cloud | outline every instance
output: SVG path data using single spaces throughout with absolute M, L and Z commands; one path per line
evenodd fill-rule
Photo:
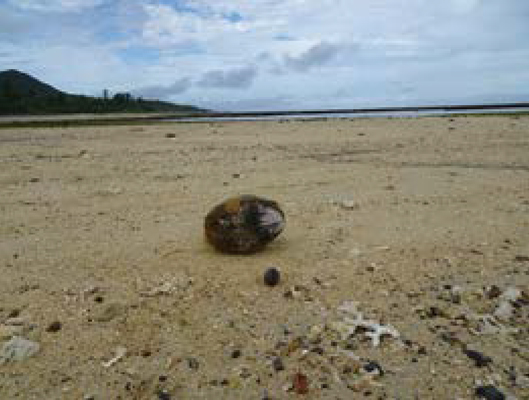
M 172 84 L 168 86 L 151 86 L 138 89 L 134 90 L 133 93 L 135 95 L 150 99 L 164 99 L 168 98 L 172 96 L 181 94 L 187 91 L 191 86 L 191 81 L 187 76 L 176 81 Z
M 225 88 L 242 89 L 251 86 L 258 73 L 257 67 L 252 66 L 247 66 L 245 67 L 228 70 L 212 70 L 204 73 L 197 83 L 200 86 L 214 88 Z
M 112 91 L 130 91 L 135 87 L 152 97 L 178 96 L 179 101 L 197 104 L 207 102 L 240 109 L 353 107 L 357 104 L 391 104 L 405 99 L 410 102 L 428 102 L 472 96 L 493 99 L 500 95 L 522 95 L 528 91 L 521 83 L 529 80 L 529 2 L 522 0 L 493 1 L 477 0 L 449 0 L 443 3 L 420 0 L 264 0 L 255 1 L 210 0 L 0 0 L 0 65 L 25 71 L 66 91 L 98 95 L 104 87 Z M 252 91 L 236 90 L 251 87 Z
M 11 5 L 18 8 L 42 12 L 76 12 L 95 7 L 105 2 L 107 0 L 8 0 Z
M 284 63 L 287 68 L 297 71 L 304 72 L 310 69 L 327 63 L 337 56 L 340 50 L 338 45 L 326 42 L 321 42 L 316 44 L 297 56 L 286 55 L 284 59 Z
M 155 46 L 166 47 L 186 41 L 193 41 L 199 38 L 203 42 L 210 40 L 215 40 L 220 35 L 227 34 L 240 33 L 246 31 L 247 27 L 240 14 L 234 11 L 230 12 L 218 12 L 208 7 L 199 7 L 188 1 L 184 2 L 178 4 L 177 8 L 164 4 L 144 4 L 144 10 L 148 18 L 143 25 L 143 38 L 151 44 Z

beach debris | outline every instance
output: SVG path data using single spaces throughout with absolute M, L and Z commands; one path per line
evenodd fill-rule
M 299 372 L 295 374 L 294 375 L 292 379 L 292 385 L 293 389 L 296 394 L 307 394 L 309 391 L 309 381 L 307 376 Z
M 0 325 L 0 340 L 3 340 L 12 338 L 13 336 L 17 336 L 23 333 L 24 329 L 24 327 L 20 325 Z
M 33 356 L 40 350 L 40 346 L 38 343 L 31 341 L 19 336 L 13 336 L 9 341 L 5 342 L 0 351 L 0 365 L 10 362 L 15 361 L 22 361 Z
M 504 394 L 495 387 L 491 385 L 486 385 L 484 386 L 480 386 L 475 389 L 475 395 L 479 398 L 487 400 L 503 400 L 506 398 Z
M 504 321 L 508 320 L 513 317 L 514 313 L 514 305 L 522 296 L 522 291 L 515 287 L 509 287 L 499 296 L 500 302 L 497 307 L 493 313 L 493 316 L 499 319 Z
M 261 250 L 281 233 L 285 225 L 285 216 L 278 204 L 274 201 L 251 195 L 243 195 L 228 199 L 214 207 L 205 218 L 205 235 L 208 242 L 220 252 L 235 254 L 251 254 Z
M 179 276 L 174 276 L 163 278 L 162 282 L 151 288 L 147 290 L 140 292 L 141 296 L 149 297 L 153 297 L 165 295 L 169 295 L 177 293 L 183 292 L 189 288 L 194 282 L 193 278 L 186 275 Z
M 508 327 L 500 323 L 496 317 L 490 314 L 476 314 L 470 313 L 466 316 L 474 323 L 469 327 L 469 331 L 473 334 L 478 335 L 504 334 L 519 333 L 519 328 Z
M 395 338 L 399 338 L 400 334 L 392 325 L 384 325 L 374 320 L 364 319 L 363 313 L 358 310 L 358 303 L 353 301 L 347 301 L 337 309 L 344 314 L 344 318 L 342 320 L 331 322 L 330 327 L 341 335 L 342 340 L 347 340 L 358 332 L 362 333 L 366 336 L 371 339 L 373 347 L 378 347 L 383 337 L 387 336 Z
M 342 200 L 339 204 L 340 207 L 346 210 L 353 210 L 357 208 L 358 208 L 358 204 L 354 200 L 350 199 L 346 200 Z
M 264 274 L 264 283 L 268 286 L 275 286 L 279 283 L 280 279 L 280 271 L 276 268 L 272 267 L 267 269 Z
M 167 138 L 176 138 L 176 134 L 174 133 L 166 133 L 165 136 Z
M 118 346 L 115 351 L 115 356 L 108 361 L 102 363 L 103 367 L 108 368 L 115 364 L 116 363 L 124 357 L 126 356 L 127 350 L 126 348 L 122 346 Z

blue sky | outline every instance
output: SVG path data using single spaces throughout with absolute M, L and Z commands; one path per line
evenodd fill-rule
M 138 95 L 222 110 L 245 110 L 347 108 L 374 106 L 511 101 L 529 101 L 529 1 L 523 0 L 276 0 L 0 0 L 0 69 L 17 68 L 68 92 L 98 95 L 106 88 L 112 92 L 128 91 Z

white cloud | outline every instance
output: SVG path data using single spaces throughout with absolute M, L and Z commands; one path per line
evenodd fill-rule
M 324 108 L 409 101 L 425 102 L 458 97 L 474 98 L 503 93 L 521 95 L 525 90 L 520 83 L 528 80 L 529 62 L 529 44 L 525 38 L 529 36 L 529 2 L 522 0 L 486 1 L 482 0 L 449 0 L 443 3 L 424 0 L 171 0 L 10 0 L 0 1 L 0 65 L 27 71 L 63 89 L 76 92 L 97 93 L 103 88 L 122 91 L 139 90 L 178 101 L 237 108 L 266 107 L 298 108 L 303 107 Z
M 76 12 L 95 7 L 105 2 L 107 0 L 9 0 L 9 3 L 15 7 L 30 10 L 46 12 Z

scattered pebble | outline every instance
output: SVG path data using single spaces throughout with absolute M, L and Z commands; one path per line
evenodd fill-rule
M 503 400 L 505 399 L 505 395 L 495 387 L 491 385 L 485 385 L 487 386 L 482 386 L 478 387 L 475 389 L 475 393 L 478 398 L 480 398 L 488 400 Z
M 15 361 L 22 361 L 35 355 L 40 349 L 40 345 L 37 343 L 18 336 L 16 336 L 5 342 L 0 351 L 0 365 L 10 362 Z
M 358 208 L 358 203 L 353 200 L 343 200 L 338 203 L 340 207 L 346 210 L 353 210 Z
M 48 327 L 46 329 L 47 332 L 51 332 L 52 333 L 57 332 L 62 329 L 62 323 L 59 321 L 55 321 L 48 325 Z
M 237 349 L 233 350 L 231 354 L 231 358 L 239 358 L 242 354 L 241 350 Z
M 164 136 L 167 138 L 176 138 L 176 134 L 174 133 L 168 133 Z
M 362 371 L 366 374 L 376 376 L 382 376 L 384 375 L 384 371 L 380 365 L 376 362 L 374 361 L 370 361 L 362 367 Z
M 172 398 L 170 394 L 164 390 L 161 390 L 157 392 L 157 396 L 158 400 L 171 400 L 171 398 Z
M 490 357 L 486 356 L 480 352 L 473 350 L 464 349 L 463 351 L 465 355 L 475 362 L 475 366 L 479 368 L 486 366 L 491 363 L 492 363 L 492 359 Z
M 265 271 L 264 276 L 264 283 L 268 286 L 275 286 L 279 283 L 280 279 L 280 273 L 278 269 L 274 268 L 269 268 Z
M 293 376 L 293 380 L 292 382 L 293 386 L 293 390 L 294 390 L 296 394 L 307 394 L 309 390 L 309 384 L 308 377 L 305 375 L 301 373 L 297 373 Z
M 284 370 L 285 368 L 282 359 L 279 357 L 275 357 L 272 362 L 272 366 L 275 372 L 279 372 Z
M 191 357 L 187 359 L 188 366 L 190 369 L 197 370 L 199 369 L 199 364 L 198 360 L 192 357 Z

